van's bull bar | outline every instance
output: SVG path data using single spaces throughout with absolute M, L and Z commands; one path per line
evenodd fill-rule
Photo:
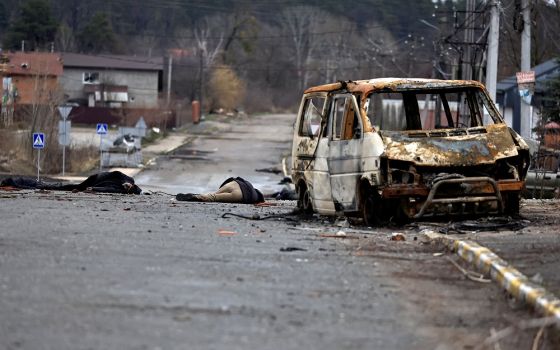
M 426 197 L 426 200 L 421 204 L 417 213 L 412 217 L 416 219 L 426 216 L 436 216 L 437 212 L 427 214 L 431 209 L 443 206 L 448 206 L 448 210 L 442 210 L 441 214 L 455 214 L 459 215 L 468 214 L 488 214 L 488 207 L 484 206 L 479 212 L 479 204 L 487 202 L 496 202 L 496 213 L 503 213 L 503 209 L 502 192 L 517 192 L 522 190 L 524 185 L 524 181 L 512 180 L 501 180 L 497 181 L 489 177 L 462 177 L 460 178 L 443 179 L 437 182 L 430 188 L 423 186 L 399 186 L 384 189 L 383 194 L 384 197 L 400 198 L 407 197 L 413 198 Z M 460 189 L 454 188 L 449 189 L 449 185 L 460 185 Z M 473 205 L 467 208 L 468 203 L 473 203 Z
M 444 179 L 434 184 L 425 202 L 418 213 L 414 217 L 415 219 L 422 217 L 430 206 L 441 204 L 468 203 L 479 203 L 493 201 L 497 202 L 498 212 L 503 212 L 502 203 L 502 199 L 501 192 L 496 181 L 489 177 L 469 177 L 471 178 L 466 178 Z M 448 184 L 466 184 L 471 183 L 475 184 L 488 183 L 493 189 L 493 193 L 481 196 L 464 196 L 452 198 L 434 198 L 441 186 Z

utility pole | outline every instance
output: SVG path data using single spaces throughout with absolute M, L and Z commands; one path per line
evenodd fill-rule
M 473 79 L 473 72 L 472 68 L 473 60 L 473 52 L 472 45 L 474 41 L 475 32 L 474 34 L 475 10 L 475 0 L 467 0 L 466 5 L 466 9 L 465 24 L 466 27 L 464 35 L 464 41 L 466 45 L 463 62 L 463 69 L 462 79 L 469 80 Z
M 167 103 L 167 108 L 169 108 L 170 104 L 171 87 L 172 69 L 172 58 L 171 54 L 168 58 L 167 78 L 167 97 L 166 95 Z
M 203 52 L 201 47 L 199 50 L 199 88 L 200 92 L 199 93 L 200 113 L 201 117 L 203 114 L 203 83 L 204 79 L 203 74 L 204 76 L 204 71 Z
M 521 72 L 527 72 L 531 70 L 531 20 L 530 15 L 531 11 L 530 0 L 522 0 L 523 30 L 521 34 Z M 521 105 L 520 112 L 520 132 L 522 137 L 529 138 L 531 137 L 531 106 L 521 99 L 520 104 Z
M 488 42 L 488 49 L 486 73 L 486 86 L 491 98 L 495 103 L 496 99 L 497 72 L 499 49 L 499 0 L 490 0 L 491 12 L 490 28 Z

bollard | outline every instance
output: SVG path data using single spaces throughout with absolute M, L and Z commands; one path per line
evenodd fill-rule
M 196 100 L 192 101 L 192 120 L 193 124 L 198 124 L 200 120 L 200 102 Z

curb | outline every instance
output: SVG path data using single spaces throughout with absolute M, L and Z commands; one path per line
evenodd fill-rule
M 474 265 L 482 273 L 487 274 L 503 288 L 515 298 L 532 306 L 539 312 L 546 316 L 554 317 L 560 326 L 560 299 L 551 293 L 545 290 L 545 288 L 531 281 L 524 275 L 497 255 L 487 248 L 482 246 L 475 242 L 457 239 L 440 234 L 431 230 L 424 230 L 420 232 L 431 240 L 443 243 L 445 246 L 458 255 L 464 260 Z

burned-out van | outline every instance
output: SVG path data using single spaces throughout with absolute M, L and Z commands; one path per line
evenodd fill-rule
M 298 206 L 306 211 L 329 215 L 338 214 L 362 216 L 369 226 L 395 218 L 420 218 L 429 216 L 508 213 L 518 213 L 520 196 L 529 163 L 529 149 L 521 137 L 506 125 L 481 83 L 474 81 L 461 81 L 383 78 L 359 81 L 340 82 L 308 88 L 304 93 L 295 124 L 292 152 L 292 178 L 298 194 Z

